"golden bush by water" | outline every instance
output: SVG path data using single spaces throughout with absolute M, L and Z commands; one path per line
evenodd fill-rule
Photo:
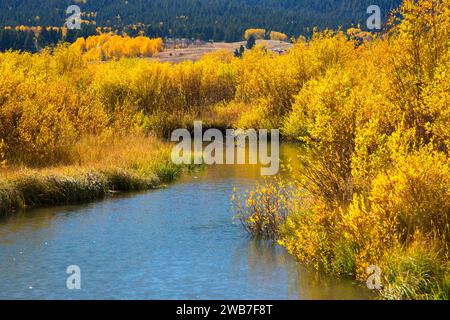
M 362 280 L 367 279 L 366 268 L 370 265 L 378 265 L 382 271 L 382 296 L 393 299 L 449 299 L 450 194 L 449 149 L 448 129 L 450 104 L 448 70 L 449 66 L 450 6 L 449 1 L 423 0 L 419 1 L 405 1 L 400 11 L 402 19 L 391 26 L 389 34 L 356 47 L 341 33 L 316 35 L 305 50 L 316 53 L 314 59 L 303 54 L 302 59 L 310 58 L 312 75 L 306 77 L 297 94 L 293 96 L 292 109 L 282 118 L 284 136 L 303 143 L 304 151 L 300 154 L 301 166 L 295 178 L 298 190 L 305 190 L 301 197 L 294 196 L 292 201 L 298 201 L 277 228 L 280 232 L 279 242 L 305 264 L 337 274 L 350 274 Z M 264 217 L 267 213 L 252 206 L 253 199 L 264 195 L 264 187 L 257 186 L 255 191 L 245 194 L 247 225 L 252 225 L 255 216 Z M 255 119 L 261 120 L 264 116 L 259 105 L 255 103 Z

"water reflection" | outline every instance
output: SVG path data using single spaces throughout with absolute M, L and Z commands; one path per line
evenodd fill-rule
M 286 254 L 285 250 L 277 245 L 270 242 L 253 240 L 248 242 L 247 248 L 237 248 L 235 254 L 235 259 L 232 264 L 231 270 L 236 276 L 243 270 L 247 270 L 252 274 L 265 276 L 257 278 L 255 285 L 267 286 L 275 277 L 283 284 L 285 290 L 284 294 L 286 299 L 296 300 L 327 299 L 335 300 L 344 299 L 367 299 L 375 297 L 361 284 L 344 279 L 335 279 L 317 271 L 306 268 L 295 261 L 292 256 Z

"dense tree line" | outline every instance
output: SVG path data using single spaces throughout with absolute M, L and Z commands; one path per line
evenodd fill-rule
M 212 0 L 208 1 L 192 0 L 174 0 L 170 1 L 160 0 L 130 0 L 126 1 L 116 0 L 87 0 L 83 1 L 53 0 L 42 2 L 31 0 L 0 0 L 0 26 L 32 25 L 51 26 L 62 26 L 66 18 L 65 10 L 69 5 L 78 3 L 84 13 L 99 26 L 109 26 L 121 29 L 131 25 L 141 24 L 141 28 L 148 37 L 164 37 L 195 38 L 204 40 L 227 41 L 234 41 L 241 40 L 244 30 L 251 28 L 263 28 L 267 30 L 275 30 L 291 35 L 311 35 L 314 25 L 321 29 L 342 27 L 346 28 L 359 24 L 364 28 L 367 17 L 366 8 L 373 3 L 368 0 L 324 0 L 320 1 L 312 0 Z M 388 12 L 400 4 L 400 0 L 379 0 L 376 4 L 380 6 L 383 15 L 387 16 Z
M 96 28 L 91 25 L 83 25 L 82 30 L 68 30 L 63 28 L 51 27 L 19 27 L 13 28 L 9 27 L 0 29 L 0 51 L 5 51 L 10 49 L 15 50 L 19 50 L 31 52 L 37 52 L 48 46 L 55 46 L 60 42 L 68 42 L 73 43 L 79 38 L 98 34 Z

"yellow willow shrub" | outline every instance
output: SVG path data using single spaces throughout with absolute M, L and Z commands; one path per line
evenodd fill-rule
M 256 105 L 254 112 L 257 114 L 251 118 L 257 118 L 261 115 L 261 111 L 258 106 L 263 98 L 270 100 L 270 104 L 265 104 L 269 109 L 266 110 L 266 120 L 269 120 L 274 124 L 268 129 L 280 127 L 282 117 L 290 111 L 293 95 L 297 93 L 300 86 L 297 75 L 297 69 L 292 67 L 288 58 L 268 52 L 262 47 L 257 47 L 249 52 L 245 53 L 242 59 L 236 59 L 236 80 L 237 84 L 236 91 L 236 97 L 237 101 Z M 258 123 L 248 123 L 248 126 L 258 127 Z
M 406 242 L 410 240 L 417 229 L 424 235 L 442 241 L 443 247 L 447 249 L 450 243 L 450 194 L 448 188 L 450 184 L 450 169 L 447 155 L 438 151 L 434 151 L 431 145 L 408 154 L 395 156 L 393 168 L 381 173 L 374 180 L 370 198 L 373 207 L 378 213 L 383 214 L 387 213 L 396 215 L 399 223 L 399 228 L 398 232 Z
M 91 62 L 92 61 L 105 61 L 106 59 L 105 53 L 101 47 L 95 47 L 86 52 L 83 56 L 86 62 L 87 61 Z
M 202 106 L 208 105 L 225 100 L 231 100 L 234 94 L 234 73 L 230 63 L 226 61 L 227 57 L 220 58 L 213 56 L 206 57 L 197 63 L 187 62 L 176 65 L 164 64 L 142 60 L 123 60 L 116 62 L 110 62 L 105 65 L 97 65 L 92 85 L 93 91 L 101 104 L 108 110 L 113 110 L 117 107 L 126 103 L 135 107 L 137 111 L 142 111 L 147 115 L 188 113 L 193 114 L 202 112 Z
M 174 65 L 171 71 L 171 76 L 174 82 L 177 87 L 178 105 L 181 110 L 190 108 L 191 110 L 195 110 L 201 103 L 201 93 L 202 75 L 202 71 L 199 65 L 189 61 Z
M 141 60 L 121 60 L 117 62 L 110 62 L 106 65 L 97 66 L 97 70 L 93 82 L 92 86 L 95 93 L 100 102 L 109 110 L 111 110 L 126 103 L 135 105 L 138 110 L 142 110 L 147 114 L 184 110 L 189 106 L 195 109 L 200 104 L 201 98 L 200 92 L 201 80 L 201 69 L 192 63 L 186 63 L 176 66 Z
M 31 55 L 27 53 L 28 54 L 21 54 L 17 52 L 8 52 L 4 53 L 0 53 L 0 106 L 2 106 L 13 96 L 16 91 L 22 84 L 26 78 L 26 74 L 24 66 L 25 64 L 29 64 L 31 59 Z
M 201 65 L 202 72 L 201 93 L 202 99 L 202 103 L 208 105 L 214 104 L 223 101 L 230 101 L 234 98 L 236 89 L 236 68 L 235 64 L 232 64 L 233 57 L 232 53 L 225 51 L 218 51 L 218 52 L 206 55 L 196 64 Z
M 109 128 L 116 134 L 120 136 L 124 136 L 128 133 L 132 134 L 147 133 L 151 130 L 148 128 L 150 120 L 142 113 L 144 112 L 140 110 L 134 105 L 126 102 L 122 105 L 118 106 L 110 113 L 109 124 Z
M 237 59 L 236 78 L 237 83 L 236 92 L 236 99 L 254 105 L 249 114 L 244 115 L 241 124 L 247 127 L 255 127 L 268 126 L 268 128 L 278 128 L 282 126 L 283 119 L 291 110 L 294 97 L 306 82 L 312 78 L 322 76 L 329 68 L 346 66 L 356 59 L 355 43 L 351 41 L 341 32 L 334 33 L 330 31 L 320 33 L 316 32 L 312 40 L 307 43 L 300 41 L 285 55 L 281 56 L 268 52 L 262 47 L 257 47 L 250 52 L 245 53 L 242 59 Z
M 403 119 L 402 114 L 398 107 L 388 101 L 385 97 L 383 92 L 380 88 L 380 82 L 386 81 L 382 73 L 377 72 L 376 64 L 369 60 L 365 55 L 361 63 L 361 70 L 368 75 L 357 75 L 358 82 L 358 86 L 355 90 L 359 101 L 355 106 L 357 109 L 357 114 L 354 141 L 354 150 L 351 163 L 352 171 L 352 180 L 359 192 L 370 189 L 372 179 L 377 175 L 379 171 L 390 166 L 391 159 L 390 155 L 390 151 L 386 144 L 392 134 Z M 369 56 L 369 51 L 365 53 Z
M 5 153 L 6 145 L 3 139 L 1 139 L 0 142 L 0 168 L 5 168 L 7 164 L 7 161 L 5 157 Z
M 170 140 L 171 134 L 175 129 L 180 128 L 184 128 L 192 126 L 193 120 L 198 119 L 195 112 L 193 114 L 181 111 L 163 111 L 163 110 L 151 115 L 145 116 L 142 126 L 144 132 L 150 132 L 158 137 Z
M 27 75 L 21 64 L 22 62 L 29 63 L 30 55 L 28 54 L 22 56 L 18 53 L 8 52 L 0 54 L 0 139 L 3 139 L 6 143 L 8 147 L 16 145 L 17 141 L 14 132 L 21 114 L 21 108 L 18 108 L 24 100 L 26 96 L 26 92 L 33 89 L 33 87 L 27 79 Z
M 78 135 L 91 135 L 95 134 L 102 135 L 110 124 L 111 116 L 102 105 L 96 102 L 91 94 L 87 93 L 88 94 L 79 96 L 75 103 L 69 106 L 68 109 L 70 119 Z
M 393 248 L 399 245 L 398 222 L 396 213 L 381 211 L 376 208 L 374 208 L 370 199 L 355 194 L 351 203 L 347 208 L 341 208 L 339 218 L 336 224 L 336 229 L 334 236 L 333 258 L 330 262 L 333 266 L 334 271 L 340 273 L 348 273 L 355 274 L 358 279 L 364 280 L 367 278 L 366 269 L 371 265 L 379 265 L 382 269 L 382 257 Z
M 288 214 L 284 225 L 280 228 L 281 232 L 281 236 L 278 242 L 300 261 L 317 269 L 323 268 L 329 272 L 333 271 L 331 265 L 333 245 L 330 235 L 336 226 L 332 221 L 338 216 L 336 209 L 324 208 L 323 204 L 317 203 L 312 203 L 313 199 L 309 197 L 305 197 L 302 202 L 298 201 L 299 205 Z
M 38 106 L 32 102 L 24 103 L 23 112 L 17 127 L 18 140 L 19 144 L 16 148 L 17 154 L 19 161 L 35 165 L 44 165 L 50 163 L 70 162 L 70 150 L 76 138 L 75 130 L 65 110 L 52 104 L 42 105 Z
M 308 148 L 302 157 L 304 181 L 309 191 L 329 202 L 339 201 L 343 203 L 350 200 L 353 187 L 351 176 L 351 160 L 354 150 L 354 140 L 357 122 L 357 112 L 365 97 L 360 95 L 355 82 L 345 71 L 337 70 L 330 70 L 327 75 L 318 80 L 312 80 L 304 87 L 296 98 L 292 112 L 286 120 L 283 132 L 288 136 L 306 143 Z
M 332 260 L 328 262 L 333 265 L 333 271 L 340 273 L 355 273 L 358 279 L 363 280 L 367 278 L 366 268 L 371 265 L 378 265 L 382 271 L 384 290 L 383 295 L 393 294 L 393 289 L 397 290 L 399 286 L 409 287 L 413 291 L 431 294 L 427 288 L 438 286 L 445 280 L 445 275 L 448 270 L 448 253 L 447 248 L 441 237 L 435 237 L 421 227 L 415 228 L 408 241 L 404 242 L 402 230 L 402 216 L 395 210 L 386 210 L 377 196 L 390 197 L 388 192 L 374 188 L 369 198 L 355 196 L 354 201 L 346 210 L 342 210 L 341 218 L 336 228 L 335 238 L 332 242 L 333 253 Z M 415 298 L 407 293 L 404 297 Z M 409 267 L 403 264 L 409 260 Z M 418 252 L 419 242 L 422 249 Z
M 352 155 L 351 167 L 353 182 L 359 190 L 368 190 L 374 177 L 377 175 L 380 170 L 389 166 L 391 161 L 389 149 L 385 145 L 389 137 L 389 131 L 392 130 L 388 122 L 385 121 L 389 114 L 390 113 L 385 113 L 379 117 L 372 117 L 356 128 L 355 142 L 355 149 Z M 380 108 L 379 111 L 386 111 L 386 109 Z
M 80 51 L 81 52 L 87 51 L 86 50 L 86 41 L 83 37 L 79 37 L 71 46 L 71 47 Z
M 54 50 L 51 61 L 55 64 L 55 69 L 56 73 L 61 75 L 64 74 L 69 74 L 76 71 L 78 69 L 82 68 L 86 68 L 86 65 L 83 59 L 80 51 L 71 48 L 66 44 L 56 46 L 58 47 Z
M 237 193 L 235 188 L 231 198 L 232 208 L 235 215 L 234 219 L 239 220 L 244 227 L 251 235 L 255 237 L 276 240 L 279 234 L 279 228 L 284 222 L 288 213 L 293 205 L 293 197 L 296 190 L 292 184 L 285 181 L 280 177 L 276 177 L 272 179 L 267 179 L 261 184 L 257 184 L 253 190 L 247 191 L 243 194 Z
M 242 129 L 243 127 L 239 125 L 239 119 L 241 115 L 246 113 L 251 107 L 244 103 L 240 103 L 233 101 L 229 102 L 221 102 L 216 104 L 211 107 L 209 111 L 206 115 L 206 120 L 209 126 L 213 127 L 224 128 L 233 128 Z
M 273 100 L 269 97 L 265 98 L 259 98 L 252 103 L 250 108 L 247 108 L 248 112 L 242 112 L 237 122 L 236 123 L 236 127 L 241 129 L 264 128 L 278 128 L 280 119 L 273 116 L 274 112 L 273 112 L 275 104 Z
M 310 47 L 310 43 L 303 41 L 297 41 L 289 51 L 288 54 L 283 55 L 282 58 L 286 60 L 286 66 L 287 66 L 294 71 L 293 77 L 298 83 L 299 88 L 312 78 L 320 75 L 319 69 L 315 63 L 313 63 L 313 59 L 315 59 L 312 54 Z
M 343 207 L 339 202 L 327 203 L 307 192 L 289 214 L 283 227 L 279 243 L 304 263 L 312 266 L 317 269 L 323 269 L 330 273 L 356 275 L 361 279 L 366 279 L 366 267 L 372 264 L 380 264 L 383 253 L 398 244 L 396 232 L 397 223 L 394 215 L 381 215 L 370 208 L 370 202 L 362 196 L 354 195 L 348 206 Z
M 393 164 L 391 168 L 380 172 L 373 180 L 370 190 L 364 195 L 353 194 L 353 198 L 349 205 L 325 202 L 320 198 L 313 195 L 303 200 L 303 208 L 296 208 L 288 217 L 282 233 L 281 244 L 299 259 L 318 268 L 324 268 L 330 272 L 354 274 L 361 280 L 367 279 L 366 268 L 370 265 L 377 265 L 389 275 L 389 282 L 395 282 L 394 276 L 399 270 L 393 268 L 392 252 L 403 250 L 410 251 L 418 234 L 429 243 L 435 243 L 440 250 L 432 252 L 438 257 L 434 262 L 435 267 L 443 268 L 442 261 L 448 261 L 449 230 L 450 220 L 449 168 L 446 154 L 433 150 L 432 146 L 425 147 L 409 154 L 411 138 L 415 137 L 414 132 L 407 132 L 399 130 L 388 143 L 387 148 L 396 148 L 390 152 Z M 414 290 L 419 290 L 413 283 L 409 283 Z M 443 281 L 444 277 L 441 272 L 439 281 Z
M 245 102 L 250 102 L 254 99 L 266 95 L 270 89 L 266 87 L 266 83 L 270 82 L 271 75 L 269 71 L 273 65 L 275 65 L 274 61 L 279 58 L 273 54 L 268 52 L 262 46 L 258 46 L 250 51 L 247 51 L 243 56 L 243 58 L 235 61 L 237 65 L 236 69 L 237 73 L 237 87 L 236 98 Z
M 136 77 L 131 86 L 135 100 L 138 104 L 147 114 L 170 113 L 193 113 L 197 112 L 198 108 L 202 103 L 201 89 L 202 75 L 202 70 L 200 66 L 191 62 L 188 62 L 177 65 L 154 63 L 140 64 L 136 71 Z
M 362 44 L 366 44 L 373 40 L 377 38 L 377 35 L 370 32 L 364 31 L 363 31 L 359 28 L 349 28 L 346 30 L 346 34 L 353 40 L 360 45 Z
M 417 1 L 405 0 L 400 10 L 402 18 L 401 23 L 392 28 L 389 40 L 389 51 L 387 59 L 380 60 L 383 72 L 387 73 L 386 93 L 388 99 L 400 107 L 404 114 L 407 125 L 411 127 L 417 127 L 416 134 L 427 143 L 431 137 L 427 134 L 427 123 L 433 120 L 430 114 L 423 113 L 423 90 L 434 81 L 439 65 L 448 63 L 448 52 L 450 48 L 449 37 L 450 39 L 450 2 L 446 0 L 421 0 Z
M 444 63 L 439 65 L 436 69 L 433 81 L 423 89 L 423 104 L 420 105 L 420 113 L 426 117 L 424 125 L 427 135 L 431 136 L 433 140 L 433 143 L 439 151 L 450 152 L 450 128 L 449 124 L 450 120 L 450 49 Z
M 133 102 L 131 84 L 133 80 L 136 76 L 134 75 L 136 70 L 132 61 L 123 60 L 118 62 L 110 62 L 107 64 L 103 64 L 94 66 L 95 70 L 91 86 L 93 92 L 100 103 L 109 111 L 113 111 L 118 106 L 122 105 L 125 101 L 129 101 Z
M 135 80 L 132 84 L 134 98 L 146 114 L 153 114 L 163 112 L 175 112 L 180 109 L 183 101 L 180 97 L 179 90 L 179 86 L 176 79 L 173 75 L 173 70 L 170 64 L 151 63 L 149 64 L 144 64 L 135 69 Z
M 1 56 L 1 62 L 0 72 L 8 78 L 9 82 L 0 82 L 1 101 L 0 110 L 0 137 L 6 141 L 8 146 L 8 157 L 12 160 L 32 165 L 42 165 L 49 162 L 70 162 L 69 152 L 70 146 L 78 135 L 87 133 L 92 134 L 102 133 L 108 122 L 108 118 L 101 106 L 96 103 L 87 89 L 89 85 L 91 75 L 79 54 L 64 46 L 58 46 L 52 54 L 48 49 L 36 55 L 20 54 L 7 54 Z
M 308 42 L 309 62 L 318 73 L 322 74 L 329 68 L 348 65 L 353 62 L 356 57 L 355 43 L 353 40 L 349 40 L 347 36 L 341 31 L 335 32 L 327 30 L 323 32 L 315 31 L 312 40 Z
M 42 56 L 42 63 L 35 67 L 37 57 L 28 53 L 8 52 L 0 54 L 0 71 L 1 75 L 0 82 L 0 106 L 3 106 L 9 103 L 13 103 L 19 105 L 21 101 L 25 99 L 35 91 L 36 78 L 40 75 L 41 81 L 46 81 L 52 72 L 51 70 L 44 71 L 45 68 L 52 67 L 50 61 L 45 53 Z
M 374 264 L 379 264 L 384 253 L 397 244 L 395 229 L 396 223 L 392 217 L 386 216 L 381 216 L 369 209 L 367 199 L 355 195 L 353 200 L 345 210 L 337 205 L 333 207 L 312 198 L 305 204 L 289 215 L 283 228 L 280 244 L 284 246 L 301 261 L 312 266 L 317 269 L 324 269 L 328 272 L 339 274 L 347 274 L 356 275 L 361 279 L 365 279 L 367 266 Z

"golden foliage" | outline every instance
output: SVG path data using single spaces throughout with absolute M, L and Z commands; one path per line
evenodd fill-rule
M 275 31 L 271 31 L 270 34 L 270 40 L 274 40 L 285 41 L 289 38 L 288 37 L 286 34 L 279 32 Z
M 208 55 L 196 62 L 185 62 L 174 65 L 154 62 L 143 59 L 121 59 L 104 63 L 89 63 L 89 61 L 112 60 L 122 57 L 148 57 L 163 49 L 161 39 L 119 37 L 110 33 L 78 40 L 72 46 L 60 45 L 52 53 L 49 49 L 37 54 L 10 52 L 0 53 L 0 161 L 8 160 L 8 164 L 42 166 L 83 162 L 76 150 L 84 140 L 94 136 L 99 143 L 115 135 L 121 137 L 152 134 L 167 137 L 174 128 L 186 126 L 195 119 L 207 117 L 211 123 L 244 128 L 281 128 L 285 138 L 300 141 L 304 146 L 301 156 L 301 168 L 296 187 L 302 191 L 282 227 L 276 214 L 269 215 L 282 207 L 268 205 L 256 199 L 276 200 L 286 190 L 270 184 L 242 197 L 241 216 L 251 232 L 272 237 L 276 232 L 282 244 L 300 260 L 331 272 L 353 274 L 363 280 L 366 266 L 377 263 L 383 269 L 387 297 L 448 297 L 449 231 L 449 217 L 450 77 L 450 2 L 446 0 L 405 0 L 399 12 L 400 20 L 393 19 L 388 33 L 377 36 L 357 30 L 315 32 L 311 40 L 299 39 L 285 55 L 275 54 L 258 45 L 238 59 L 223 51 Z M 414 275 L 433 274 L 432 281 L 422 282 L 403 274 L 412 269 Z M 265 37 L 265 29 L 246 30 L 246 36 Z M 422 253 L 417 246 L 425 242 L 429 251 L 425 260 L 416 259 Z M 408 291 L 398 283 L 402 279 L 410 282 Z M 415 265 L 407 264 L 408 255 L 414 256 Z
M 161 38 L 151 39 L 147 37 L 141 36 L 133 38 L 126 36 L 115 35 L 112 33 L 104 33 L 97 36 L 90 36 L 86 39 L 82 38 L 77 39 L 71 46 L 85 53 L 85 59 L 88 61 L 98 61 L 114 59 L 118 59 L 122 57 L 150 57 L 163 50 L 163 42 Z
M 257 184 L 254 190 L 248 190 L 242 194 L 235 189 L 231 198 L 233 209 L 235 213 L 234 219 L 239 220 L 246 230 L 254 236 L 263 238 L 276 240 L 279 235 L 279 228 L 284 222 L 288 214 L 293 208 L 293 199 L 296 191 L 292 184 L 288 183 L 278 176 L 273 179 L 267 179 L 263 184 Z
M 405 0 L 400 10 L 401 20 L 392 22 L 389 33 L 381 37 L 370 36 L 356 29 L 350 30 L 346 34 L 328 32 L 316 33 L 310 42 L 299 41 L 287 55 L 278 58 L 261 50 L 245 55 L 242 61 L 252 56 L 238 76 L 250 80 L 238 81 L 237 96 L 251 105 L 251 111 L 241 116 L 240 121 L 245 126 L 273 126 L 275 118 L 282 122 L 284 137 L 303 142 L 297 189 L 307 191 L 287 217 L 282 232 L 280 242 L 301 261 L 337 274 L 351 274 L 362 280 L 367 279 L 366 268 L 370 265 L 377 265 L 382 269 L 384 289 L 380 292 L 387 298 L 431 298 L 448 299 L 449 290 L 450 198 L 448 187 L 450 183 L 449 161 L 450 63 L 450 2 L 435 0 Z M 287 92 L 292 85 L 294 91 L 284 113 L 276 91 L 271 88 L 272 81 L 265 79 L 265 66 L 273 71 L 274 81 L 283 83 L 283 92 Z M 273 64 L 281 65 L 283 60 L 290 61 L 283 67 L 285 79 L 281 80 Z M 244 194 L 246 202 L 264 194 L 259 186 L 255 194 Z M 253 215 L 248 213 L 246 217 L 251 226 Z M 252 213 L 261 216 L 260 209 L 253 208 Z M 288 74 L 296 81 L 286 81 Z M 264 61 L 260 66 L 254 61 Z
M 256 37 L 254 38 L 257 39 L 264 39 L 266 32 L 266 30 L 264 29 L 247 29 L 244 33 L 244 39 L 247 40 L 252 36 Z
M 5 152 L 6 146 L 3 139 L 1 139 L 0 142 L 0 168 L 5 168 L 7 163 L 7 161 L 5 157 Z

